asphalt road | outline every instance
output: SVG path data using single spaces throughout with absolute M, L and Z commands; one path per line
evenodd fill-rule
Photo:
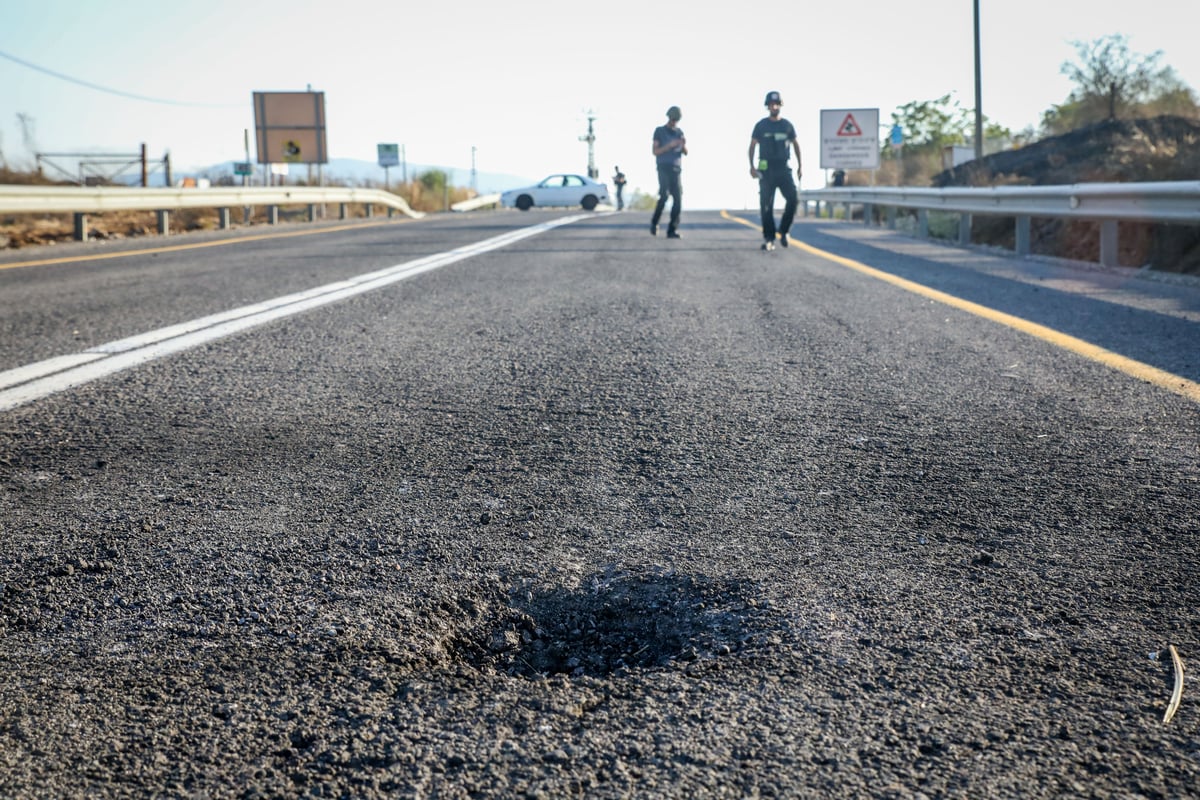
M 506 212 L 198 237 L 6 254 L 0 261 L 0 398 L 17 369 L 78 353 L 89 365 L 118 364 L 0 412 L 0 797 L 1187 797 L 1200 785 L 1200 710 L 1189 678 L 1173 720 L 1163 722 L 1177 680 L 1170 647 L 1188 664 L 1200 653 L 1200 286 L 941 247 L 832 221 L 800 221 L 791 248 L 760 253 L 755 229 L 715 212 L 685 212 L 682 241 L 650 237 L 642 214 L 596 214 L 555 226 L 568 214 Z M 187 348 L 110 344 L 193 322 Z

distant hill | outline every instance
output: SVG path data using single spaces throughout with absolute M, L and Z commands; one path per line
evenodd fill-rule
M 346 182 L 356 186 L 374 185 L 383 186 L 386 171 L 375 162 L 356 159 L 334 158 L 322 167 L 323 176 L 328 181 Z M 534 184 L 544 176 L 533 178 L 502 173 L 478 172 L 476 176 L 476 186 L 481 195 Z M 410 163 L 406 167 L 410 181 L 421 173 L 431 170 L 440 170 L 449 173 L 451 185 L 465 187 L 471 184 L 470 169 Z M 234 175 L 234 161 L 229 161 L 206 167 L 173 171 L 175 180 L 187 176 L 208 178 L 214 182 Z M 310 166 L 304 164 L 290 165 L 289 176 L 307 178 Z M 388 180 L 395 185 L 402 181 L 404 171 L 399 165 L 388 169 Z M 315 164 L 311 169 L 315 180 L 318 173 Z

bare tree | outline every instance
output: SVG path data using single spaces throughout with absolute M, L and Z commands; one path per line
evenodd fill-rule
M 1198 111 L 1195 92 L 1182 83 L 1172 68 L 1160 66 L 1161 50 L 1144 56 L 1130 50 L 1126 35 L 1113 34 L 1089 43 L 1073 42 L 1078 54 L 1078 62 L 1064 62 L 1060 70 L 1076 85 L 1065 101 L 1043 114 L 1042 131 L 1048 135 L 1056 135 L 1105 120 L 1132 118 L 1167 113 L 1196 118 Z
M 1172 74 L 1171 68 L 1160 68 L 1157 63 L 1162 56 L 1162 50 L 1146 55 L 1139 55 L 1130 50 L 1126 35 L 1113 34 L 1089 43 L 1073 42 L 1079 57 L 1079 63 L 1065 62 L 1060 70 L 1075 83 L 1077 88 L 1071 95 L 1074 99 L 1086 105 L 1099 104 L 1106 110 L 1108 119 L 1116 119 L 1148 99 L 1156 85 Z

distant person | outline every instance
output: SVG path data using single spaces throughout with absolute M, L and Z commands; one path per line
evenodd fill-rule
M 671 106 L 666 113 L 668 120 L 666 124 L 656 128 L 653 135 L 652 152 L 656 159 L 659 187 L 658 201 L 651 220 L 650 231 L 652 235 L 657 235 L 657 230 L 668 196 L 673 200 L 666 237 L 676 239 L 681 238 L 678 229 L 681 211 L 681 166 L 682 156 L 687 154 L 686 139 L 678 124 L 682 113 L 678 106 Z
M 616 166 L 613 181 L 615 188 L 617 204 L 617 210 L 623 210 L 624 203 L 623 198 L 623 189 L 627 181 L 624 173 L 620 170 L 619 166 Z
M 778 189 L 785 199 L 785 206 L 778 228 L 780 243 L 786 248 L 789 243 L 788 236 L 798 204 L 797 188 L 789 167 L 789 144 L 797 156 L 796 180 L 802 178 L 801 153 L 795 129 L 791 122 L 781 117 L 782 100 L 779 91 L 770 91 L 766 96 L 764 103 L 768 110 L 768 116 L 760 120 L 754 127 L 749 149 L 750 176 L 759 180 L 760 201 L 763 241 L 761 249 L 769 251 L 775 248 L 776 230 L 774 215 L 775 193 Z

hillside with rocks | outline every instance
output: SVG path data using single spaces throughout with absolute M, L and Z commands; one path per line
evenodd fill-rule
M 1060 185 L 1078 183 L 1200 180 L 1200 122 L 1180 117 L 1164 116 L 1149 119 L 1110 120 L 1059 136 L 1047 138 L 1020 148 L 989 155 L 933 176 L 933 186 Z M 1121 265 L 1200 275 L 1200 226 L 1121 223 Z M 1097 223 L 1050 220 L 1033 220 L 1033 249 L 1040 254 L 1090 261 L 1098 261 Z M 972 238 L 981 243 L 1012 247 L 1014 236 L 1012 219 L 980 217 L 976 220 Z

